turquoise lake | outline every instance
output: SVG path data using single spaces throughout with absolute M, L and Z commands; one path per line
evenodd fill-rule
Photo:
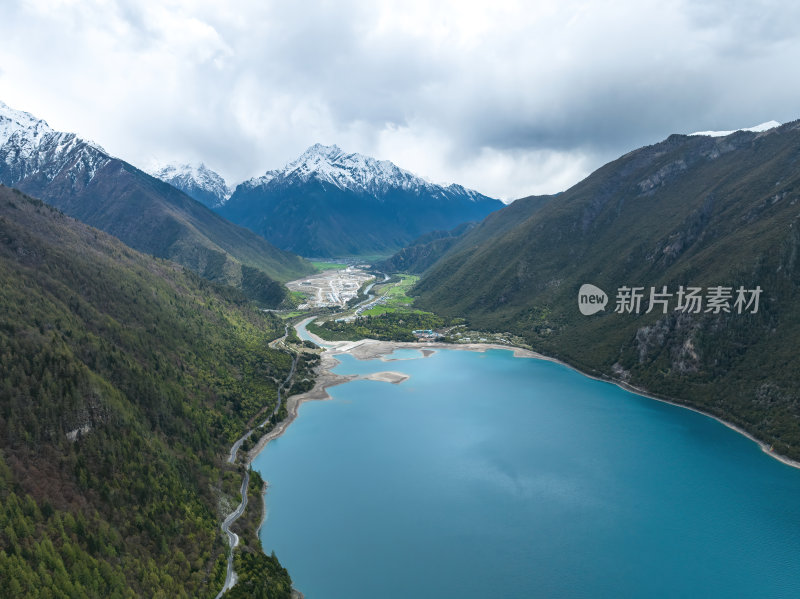
M 252 465 L 270 484 L 266 497 L 267 518 L 260 532 L 265 552 L 275 552 L 307 599 L 511 598 L 800 597 L 800 472 L 768 457 L 757 445 L 708 417 L 630 393 L 552 362 L 514 357 L 510 351 L 475 352 L 444 349 L 425 359 L 414 349 L 394 353 L 395 361 L 359 361 L 345 354 L 335 372 L 360 374 L 390 370 L 409 374 L 411 379 L 398 385 L 374 381 L 355 381 L 328 389 L 334 400 L 305 403 L 285 434 L 267 446 Z

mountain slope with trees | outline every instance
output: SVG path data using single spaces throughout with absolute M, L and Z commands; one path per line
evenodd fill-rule
M 425 234 L 416 239 L 410 244 L 386 259 L 372 265 L 374 269 L 387 272 L 400 272 L 414 274 L 420 274 L 432 265 L 448 251 L 458 240 L 462 236 L 474 228 L 477 223 L 473 222 L 467 222 L 449 231 L 433 231 Z
M 0 186 L 0 507 L 0 577 L 5 595 L 16 597 L 214 597 L 224 581 L 227 544 L 219 528 L 223 516 L 237 504 L 242 472 L 224 461 L 231 442 L 276 402 L 278 385 L 290 371 L 292 356 L 269 348 L 269 341 L 284 333 L 280 320 L 254 307 L 239 291 L 211 283 L 172 262 L 140 254 L 117 240 L 15 190 Z M 272 572 L 275 578 L 258 581 L 274 597 L 288 597 L 289 576 L 257 547 L 244 548 L 255 571 Z
M 449 231 L 435 231 L 422 235 L 413 242 L 390 257 L 373 265 L 379 271 L 400 273 L 421 274 L 436 263 L 453 248 L 458 248 L 460 243 L 466 238 L 468 233 L 474 232 L 466 242 L 473 246 L 480 239 L 484 239 L 498 234 L 520 219 L 528 217 L 549 201 L 552 196 L 532 196 L 513 203 L 502 211 L 502 217 L 496 212 L 489 215 L 481 223 L 471 222 L 465 223 Z M 458 253 L 456 249 L 451 253 Z
M 587 372 L 621 380 L 700 409 L 741 426 L 783 454 L 800 458 L 800 355 L 795 350 L 800 328 L 800 123 L 796 122 L 762 132 L 739 132 L 723 137 L 674 135 L 660 143 L 633 151 L 599 169 L 581 182 L 537 208 L 535 199 L 521 200 L 493 214 L 450 249 L 419 281 L 417 306 L 448 316 L 466 316 L 472 326 L 522 335 L 536 349 L 561 358 Z M 597 286 L 609 295 L 606 309 L 588 317 L 579 312 L 578 293 L 586 282 Z M 622 288 L 642 287 L 641 310 L 618 312 L 618 294 Z M 699 311 L 678 309 L 680 288 L 698 287 L 705 301 Z M 738 313 L 735 303 L 738 290 L 762 290 L 759 308 Z M 708 297 L 719 286 L 732 296 L 718 311 Z M 671 293 L 667 307 L 656 301 L 649 313 L 651 288 L 658 293 Z

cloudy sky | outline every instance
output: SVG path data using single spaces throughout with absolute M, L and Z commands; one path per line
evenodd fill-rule
M 746 127 L 773 119 L 784 122 L 800 118 L 800 33 L 800 4 L 769 0 L 475 1 L 339 1 L 322 2 L 183 0 L 152 2 L 144 0 L 4 0 L 0 6 L 0 100 L 47 120 L 51 126 L 93 139 L 113 154 L 145 168 L 154 161 L 203 161 L 233 183 L 284 165 L 316 141 L 390 160 L 435 182 L 458 182 L 503 200 L 563 190 L 612 158 L 677 132 Z

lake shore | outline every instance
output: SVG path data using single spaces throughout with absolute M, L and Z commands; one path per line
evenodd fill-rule
M 332 399 L 327 390 L 331 387 L 356 380 L 370 380 L 395 384 L 400 384 L 409 379 L 409 375 L 395 371 L 386 371 L 361 375 L 341 375 L 331 372 L 340 362 L 335 356 L 346 352 L 335 352 L 325 351 L 321 356 L 321 362 L 318 368 L 315 386 L 308 392 L 292 396 L 287 399 L 287 417 L 279 423 L 270 431 L 259 439 L 256 445 L 248 452 L 246 463 L 250 464 L 266 446 L 269 442 L 281 436 L 292 422 L 297 418 L 299 409 L 302 404 L 309 401 L 322 401 Z
M 280 436 L 297 416 L 299 406 L 308 401 L 331 399 L 328 388 L 357 379 L 377 380 L 398 384 L 406 380 L 407 375 L 391 371 L 362 376 L 356 375 L 339 375 L 331 372 L 339 363 L 335 355 L 348 354 L 360 360 L 370 360 L 379 359 L 385 362 L 399 362 L 403 359 L 386 358 L 398 349 L 411 349 L 420 351 L 424 359 L 440 349 L 484 352 L 493 348 L 513 352 L 514 357 L 538 359 L 560 364 L 592 379 L 613 384 L 625 390 L 647 398 L 689 410 L 713 419 L 757 444 L 765 454 L 790 467 L 800 469 L 800 462 L 774 452 L 768 445 L 740 427 L 721 418 L 671 399 L 657 396 L 622 380 L 589 374 L 561 360 L 528 349 L 498 344 L 474 343 L 461 344 L 381 341 L 372 339 L 364 339 L 357 341 L 326 341 L 306 330 L 313 341 L 324 348 L 314 388 L 307 393 L 290 397 L 287 401 L 288 417 L 263 437 L 248 454 L 248 463 L 254 459 L 270 441 Z M 306 319 L 302 324 L 312 319 Z
M 287 417 L 281 421 L 270 431 L 261 437 L 257 443 L 247 454 L 247 466 L 253 461 L 269 442 L 281 436 L 293 421 L 297 418 L 299 407 L 305 402 L 331 399 L 328 388 L 357 379 L 358 375 L 339 375 L 330 371 L 340 362 L 330 353 L 326 351 L 321 354 L 320 364 L 317 368 L 317 374 L 314 387 L 310 391 L 300 394 L 291 396 L 286 399 Z

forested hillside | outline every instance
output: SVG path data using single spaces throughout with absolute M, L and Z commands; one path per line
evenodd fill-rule
M 230 443 L 262 408 L 275 405 L 277 383 L 286 378 L 292 361 L 289 355 L 268 348 L 268 342 L 283 333 L 283 324 L 250 304 L 239 291 L 214 285 L 175 263 L 139 254 L 113 238 L 16 191 L 0 186 L 0 581 L 0 595 L 11 597 L 214 597 L 224 582 L 226 545 L 218 527 L 224 513 L 237 504 L 241 473 L 223 462 Z M 259 582 L 282 596 L 288 595 L 289 579 L 284 570 L 270 566 L 276 580 Z M 270 560 L 257 550 L 253 559 Z
M 800 124 L 795 122 L 760 133 L 739 132 L 723 137 L 673 135 L 664 141 L 629 153 L 599 169 L 583 181 L 541 205 L 541 198 L 523 199 L 491 215 L 463 237 L 419 280 L 417 306 L 445 316 L 465 316 L 472 326 L 521 335 L 535 348 L 559 357 L 591 373 L 613 377 L 704 410 L 739 425 L 784 454 L 800 459 L 800 359 L 796 347 L 800 334 Z M 589 317 L 579 312 L 579 289 L 586 283 L 596 285 L 609 296 L 605 309 Z M 737 308 L 738 290 L 761 290 L 757 310 Z M 681 296 L 693 287 L 703 302 L 697 309 L 681 309 Z M 625 288 L 641 295 L 636 309 L 617 300 Z M 715 289 L 728 298 L 711 304 Z

